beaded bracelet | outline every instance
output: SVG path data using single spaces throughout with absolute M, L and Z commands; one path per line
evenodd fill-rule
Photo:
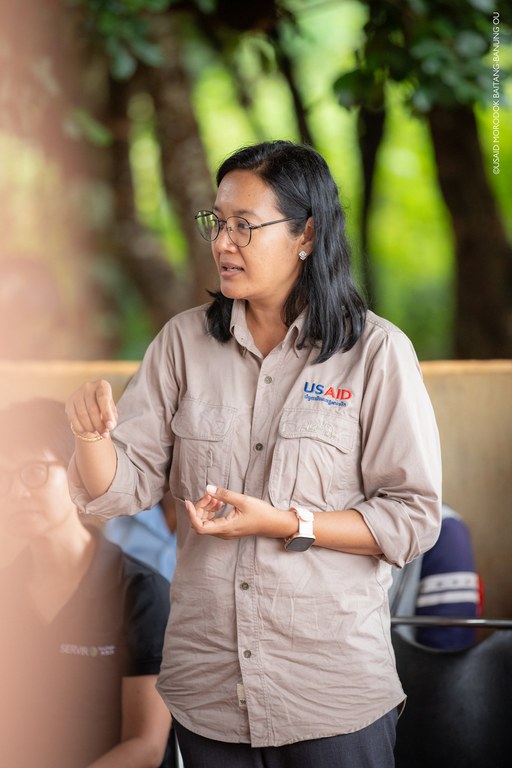
M 86 442 L 96 442 L 103 439 L 103 436 L 97 432 L 93 437 L 87 437 L 80 433 L 76 432 L 72 424 L 70 422 L 70 428 L 74 436 L 80 440 Z

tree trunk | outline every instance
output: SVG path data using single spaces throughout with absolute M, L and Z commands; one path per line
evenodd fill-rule
M 369 214 L 373 191 L 375 175 L 376 158 L 383 137 L 385 120 L 385 108 L 383 104 L 382 110 L 370 110 L 362 105 L 359 110 L 357 128 L 363 175 L 363 195 L 362 208 L 361 235 L 364 290 L 370 306 L 374 306 L 376 297 L 376 290 L 373 265 L 369 259 L 368 242 L 368 236 Z
M 123 271 L 129 275 L 137 287 L 147 307 L 156 332 L 160 329 L 170 317 L 188 306 L 187 298 L 188 288 L 179 282 L 157 239 L 138 222 L 135 208 L 133 182 L 130 161 L 129 121 L 127 115 L 127 106 L 130 92 L 129 87 L 125 82 L 111 80 L 108 110 L 108 119 L 114 135 L 114 141 L 111 150 L 111 180 L 114 197 L 114 251 Z
M 289 88 L 292 99 L 296 120 L 301 142 L 314 146 L 314 142 L 309 127 L 307 119 L 307 112 L 294 75 L 293 63 L 283 44 L 278 26 L 268 34 L 273 43 L 276 54 L 279 69 L 286 81 Z
M 428 119 L 436 157 L 440 187 L 452 219 L 454 235 L 457 271 L 455 338 L 455 357 L 480 359 L 512 357 L 512 350 L 510 287 L 510 269 L 512 253 L 485 173 L 474 114 L 471 108 L 460 106 L 452 109 L 436 108 L 429 113 Z
M 207 290 L 218 289 L 218 276 L 211 254 L 211 248 L 198 234 L 193 215 L 199 210 L 211 208 L 216 197 L 191 98 L 191 86 L 182 58 L 179 39 L 184 34 L 181 13 L 170 13 L 152 20 L 154 35 L 164 53 L 164 64 L 157 68 L 147 68 L 145 75 L 147 84 L 155 105 L 156 127 L 160 147 L 164 184 L 180 220 L 182 229 L 188 243 L 192 282 L 190 305 L 201 304 L 208 300 Z

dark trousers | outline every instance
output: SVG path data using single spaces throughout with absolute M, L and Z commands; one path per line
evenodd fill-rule
M 394 709 L 370 725 L 356 732 L 337 736 L 305 741 L 277 747 L 252 748 L 249 744 L 228 743 L 209 739 L 190 732 L 175 720 L 174 724 L 185 768 L 393 768 L 397 710 Z

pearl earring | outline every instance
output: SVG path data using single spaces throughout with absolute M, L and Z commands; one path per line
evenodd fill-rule
M 298 255 L 299 255 L 300 260 L 304 261 L 307 258 L 308 254 L 303 250 L 301 250 Z

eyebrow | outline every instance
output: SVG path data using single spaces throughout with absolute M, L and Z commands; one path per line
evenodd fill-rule
M 243 216 L 247 215 L 259 217 L 258 213 L 252 209 L 248 209 L 242 208 L 244 209 L 237 209 L 233 215 Z M 214 212 L 221 212 L 221 210 L 217 205 L 213 205 L 212 210 Z

